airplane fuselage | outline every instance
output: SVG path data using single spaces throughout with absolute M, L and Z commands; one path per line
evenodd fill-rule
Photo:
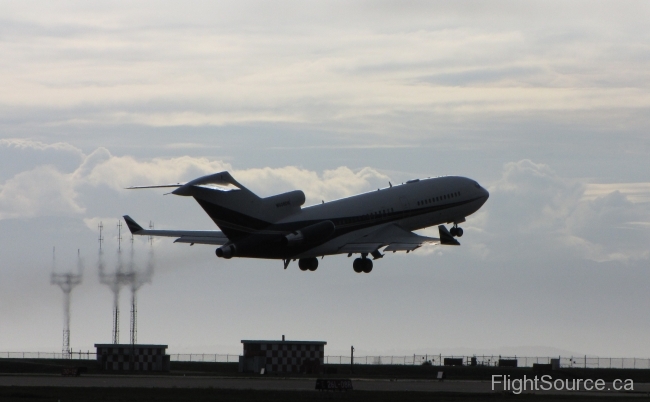
M 459 223 L 479 209 L 485 202 L 490 194 L 477 183 L 469 178 L 453 176 L 413 180 L 405 183 L 345 198 L 303 208 L 297 212 L 274 223 L 259 220 L 256 224 L 258 229 L 250 235 L 267 237 L 267 240 L 259 242 L 251 252 L 242 251 L 238 256 L 253 258 L 273 258 L 277 259 L 313 257 L 340 253 L 340 246 L 354 236 L 362 235 L 365 230 L 376 230 L 379 225 L 396 224 L 402 228 L 409 231 L 445 223 Z M 282 247 L 279 243 L 285 234 L 328 219 L 335 225 L 334 233 L 327 242 L 316 247 L 308 244 L 291 247 Z M 210 207 L 208 198 L 203 200 L 200 193 L 193 196 L 209 212 Z M 275 208 L 283 208 L 289 206 L 280 204 Z M 271 241 L 275 235 L 278 242 Z M 216 222 L 222 226 L 223 222 Z

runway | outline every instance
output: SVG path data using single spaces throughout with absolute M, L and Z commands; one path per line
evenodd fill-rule
M 79 377 L 65 377 L 54 375 L 0 375 L 0 386 L 5 387 L 11 386 L 32 387 L 86 387 L 157 388 L 229 389 L 240 390 L 315 391 L 315 378 L 280 378 L 276 377 L 258 378 L 191 376 L 176 376 L 86 375 Z M 490 381 L 447 381 L 441 382 L 433 380 L 398 380 L 356 379 L 352 379 L 354 390 L 388 392 L 406 391 L 452 393 L 487 393 L 496 392 L 501 393 L 502 389 L 492 390 Z M 634 392 L 600 391 L 581 392 L 569 391 L 538 391 L 539 394 L 556 394 L 612 396 L 648 396 L 650 392 L 650 383 L 635 383 Z M 611 389 L 611 383 L 607 383 L 607 387 Z

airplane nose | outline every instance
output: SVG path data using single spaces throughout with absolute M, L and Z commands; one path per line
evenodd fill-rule
M 482 188 L 483 195 L 485 199 L 486 202 L 489 197 L 489 192 L 484 188 Z

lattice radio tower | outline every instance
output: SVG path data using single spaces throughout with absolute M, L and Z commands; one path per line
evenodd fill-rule
M 56 284 L 63 290 L 64 296 L 64 319 L 63 334 L 62 357 L 65 358 L 71 358 L 70 337 L 70 295 L 73 288 L 81 283 L 82 279 L 82 264 L 79 251 L 78 252 L 78 256 L 77 273 L 64 273 L 60 274 L 54 272 L 55 266 L 55 249 L 53 249 L 53 271 L 51 275 L 51 284 Z
M 115 285 L 116 289 L 114 292 L 114 296 L 113 323 L 113 331 L 112 340 L 113 344 L 119 344 L 119 284 L 119 277 L 121 274 L 121 263 L 118 263 L 117 270 L 115 276 Z M 121 220 L 118 220 L 117 226 L 118 228 L 118 258 L 121 258 L 121 229 L 122 225 Z
M 112 274 L 107 274 L 104 269 L 103 254 L 101 243 L 103 239 L 102 234 L 103 226 L 100 222 L 99 228 L 100 232 L 99 243 L 100 243 L 99 260 L 99 277 L 102 284 L 108 285 L 112 292 L 113 296 L 112 339 L 112 344 L 119 344 L 119 295 L 122 286 L 130 282 L 129 274 L 123 271 L 121 255 L 121 243 L 122 239 L 121 232 L 122 224 L 119 220 L 117 225 L 118 231 L 118 263 L 116 271 Z
M 133 276 L 131 279 L 131 300 L 130 323 L 130 341 L 131 345 L 135 345 L 137 342 L 137 300 L 136 296 L 137 290 L 134 285 L 136 281 L 135 275 L 135 271 L 133 259 L 133 245 L 134 239 L 132 234 L 130 239 L 131 243 L 131 257 L 130 272 Z
M 153 266 L 152 255 L 150 254 L 149 262 L 145 271 L 143 272 L 136 272 L 133 253 L 134 253 L 133 245 L 134 239 L 132 234 L 131 236 L 131 249 L 130 268 L 128 273 L 125 274 L 130 282 L 131 294 L 131 305 L 130 328 L 130 340 L 132 345 L 137 344 L 137 292 L 144 283 L 150 281 L 153 273 Z M 153 246 L 153 237 L 149 235 L 149 240 L 150 246 Z M 154 224 L 150 220 L 149 227 L 152 231 Z M 149 251 L 152 253 L 153 249 Z

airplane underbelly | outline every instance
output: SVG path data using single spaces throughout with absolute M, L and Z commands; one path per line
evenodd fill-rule
M 410 230 L 415 230 L 424 228 L 447 222 L 445 216 L 450 214 L 438 211 L 404 219 L 399 222 L 399 225 L 405 229 Z

